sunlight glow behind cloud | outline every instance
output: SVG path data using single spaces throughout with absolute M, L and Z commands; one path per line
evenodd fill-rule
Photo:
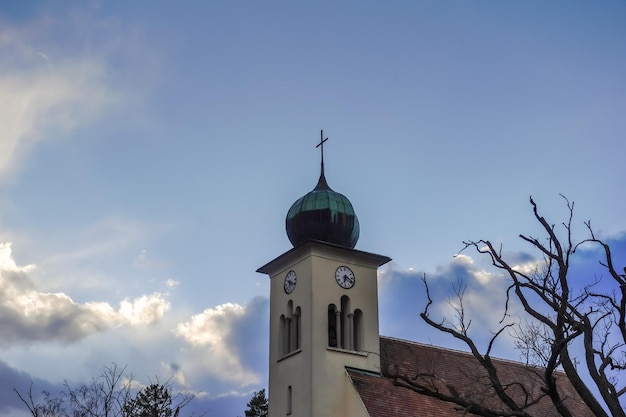
M 56 341 L 65 344 L 75 342 L 96 332 L 105 331 L 114 327 L 124 325 L 149 325 L 157 323 L 170 307 L 170 303 L 159 293 L 140 296 L 133 300 L 122 300 L 118 309 L 105 302 L 89 302 L 82 304 L 74 302 L 71 297 L 63 293 L 46 293 L 38 291 L 28 276 L 28 271 L 34 269 L 33 264 L 21 267 L 13 261 L 10 243 L 0 243 L 0 319 L 6 332 L 0 345 L 5 348 L 18 344 L 28 344 L 33 342 Z
M 211 308 L 205 309 L 202 313 L 192 316 L 190 321 L 178 324 L 175 334 L 185 339 L 191 346 L 203 348 L 204 353 L 202 362 L 208 372 L 216 374 L 221 378 L 244 385 L 259 383 L 261 379 L 259 375 L 245 368 L 239 355 L 239 350 L 233 346 L 235 335 L 233 331 L 237 324 L 243 320 L 247 312 L 245 307 L 232 303 L 227 303 Z
M 67 132 L 79 126 L 88 124 L 100 115 L 104 109 L 115 101 L 117 95 L 107 82 L 106 68 L 100 60 L 84 55 L 64 56 L 61 51 L 46 53 L 34 50 L 34 45 L 46 44 L 47 31 L 58 29 L 44 25 L 44 30 L 40 32 L 29 28 L 19 28 L 3 23 L 0 27 L 0 53 L 3 57 L 3 64 L 0 69 L 0 119 L 3 133 L 0 139 L 0 178 L 5 177 L 38 141 L 48 140 L 52 137 L 51 132 Z

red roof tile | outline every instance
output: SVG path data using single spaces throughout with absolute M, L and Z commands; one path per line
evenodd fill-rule
M 473 356 L 469 353 L 385 337 L 380 337 L 381 368 L 385 376 L 396 372 L 416 378 L 420 383 L 427 384 L 446 394 L 456 394 L 492 408 L 505 411 L 506 407 L 496 396 L 488 381 L 487 373 Z M 460 406 L 396 385 L 393 378 L 352 369 L 347 369 L 352 381 L 371 417 L 434 417 L 462 415 L 464 411 Z M 529 413 L 541 417 L 559 416 L 549 398 L 542 395 L 542 383 L 536 373 L 542 370 L 517 362 L 493 359 L 501 381 L 509 384 L 505 391 L 519 403 L 527 399 Z M 580 399 L 564 374 L 558 373 L 557 380 L 561 396 L 576 417 L 593 416 L 591 412 Z

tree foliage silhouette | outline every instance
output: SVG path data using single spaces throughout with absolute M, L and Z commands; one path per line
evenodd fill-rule
M 265 394 L 265 389 L 261 389 L 260 391 L 254 393 L 252 398 L 247 404 L 248 409 L 244 412 L 246 417 L 264 417 L 268 416 L 268 400 Z
M 155 383 L 148 386 L 139 391 L 134 399 L 128 401 L 124 408 L 127 417 L 178 417 L 180 412 L 181 404 L 173 404 L 173 398 L 167 385 Z

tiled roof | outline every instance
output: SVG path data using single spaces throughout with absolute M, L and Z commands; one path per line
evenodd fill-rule
M 498 399 L 487 381 L 487 373 L 471 354 L 448 349 L 385 337 L 380 337 L 381 368 L 384 375 L 392 375 L 394 372 L 417 378 L 420 383 L 427 384 L 446 394 L 454 394 L 471 399 L 495 409 L 507 410 L 504 404 Z M 434 417 L 462 415 L 464 411 L 460 406 L 394 384 L 394 379 L 388 376 L 382 376 L 353 369 L 347 369 L 352 381 L 371 417 Z M 559 416 L 549 398 L 542 396 L 540 379 L 535 373 L 541 369 L 527 366 L 523 363 L 493 359 L 501 381 L 505 383 L 522 382 L 524 389 L 517 384 L 508 385 L 506 393 L 520 402 L 527 398 L 529 402 L 537 402 L 527 408 L 530 414 L 544 417 Z M 593 416 L 591 412 L 580 399 L 563 373 L 558 373 L 557 380 L 561 396 L 576 417 Z

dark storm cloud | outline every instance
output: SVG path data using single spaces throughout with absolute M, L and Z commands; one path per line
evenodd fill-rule
M 438 322 L 445 320 L 454 321 L 454 312 L 451 305 L 457 301 L 456 291 L 462 288 L 464 292 L 464 306 L 468 315 L 473 320 L 472 328 L 476 331 L 479 338 L 489 337 L 494 317 L 500 315 L 502 311 L 503 292 L 506 287 L 506 278 L 497 271 L 476 264 L 473 259 L 464 254 L 451 259 L 449 263 L 437 267 L 434 273 L 411 270 L 399 270 L 392 266 L 382 272 L 379 281 L 380 330 L 382 334 L 395 337 L 463 349 L 463 345 L 449 336 L 428 326 L 420 316 L 427 304 L 426 287 L 422 279 L 425 275 L 433 304 L 429 308 L 429 317 Z M 521 255 L 520 259 L 526 259 L 526 255 Z
M 203 379 L 212 381 L 212 386 L 219 385 L 219 389 L 232 389 L 233 382 L 240 387 L 250 386 L 266 380 L 267 368 L 269 302 L 267 298 L 256 297 L 244 306 L 238 304 L 228 303 L 206 309 L 201 313 L 193 316 L 186 322 L 178 324 L 175 334 L 185 340 L 192 348 L 186 351 L 186 356 L 181 365 L 185 378 L 190 380 Z
M 413 270 L 400 270 L 392 265 L 381 273 L 379 294 L 380 310 L 399 318 L 409 318 L 409 326 L 416 320 L 422 320 L 419 316 L 427 302 L 426 289 L 423 278 L 427 280 L 431 296 L 434 300 L 443 299 L 448 299 L 454 295 L 455 287 L 462 286 L 470 287 L 481 286 L 476 276 L 479 271 L 473 263 L 467 261 L 468 257 L 462 257 L 452 258 L 449 263 L 438 267 L 435 272 L 428 272 Z M 408 325 L 397 319 L 395 327 Z
M 455 292 L 457 288 L 464 288 L 464 306 L 467 319 L 472 321 L 470 332 L 476 342 L 485 344 L 497 329 L 501 328 L 505 309 L 506 289 L 512 282 L 509 277 L 491 265 L 489 257 L 476 253 L 464 252 L 447 263 L 437 267 L 435 271 L 426 273 L 432 304 L 429 309 L 430 317 L 437 322 L 445 320 L 454 323 L 455 319 L 452 305 L 458 301 Z M 380 326 L 381 334 L 427 343 L 467 350 L 466 346 L 450 336 L 428 326 L 420 316 L 427 304 L 426 290 L 422 278 L 425 272 L 412 270 L 400 270 L 392 265 L 381 272 L 379 282 Z M 615 282 L 600 261 L 605 262 L 604 253 L 601 247 L 586 244 L 571 256 L 569 272 L 573 288 L 580 288 L 583 283 L 599 282 L 595 288 L 606 292 L 614 288 Z M 510 265 L 529 272 L 542 267 L 542 260 L 525 251 L 509 252 L 502 255 Z M 623 273 L 623 268 L 626 264 L 626 234 L 605 240 L 611 247 L 614 266 L 618 273 Z M 515 297 L 510 299 L 507 322 L 522 322 L 527 317 Z M 510 337 L 503 335 L 498 346 L 498 355 L 519 360 L 519 354 L 513 348 Z
M 265 297 L 254 297 L 245 307 L 245 313 L 233 324 L 229 341 L 237 350 L 243 366 L 254 371 L 256 374 L 265 374 L 267 371 L 267 360 L 269 353 L 268 330 L 269 332 L 269 299 Z
M 575 256 L 576 261 L 581 264 L 586 263 L 590 264 L 592 267 L 597 266 L 601 267 L 600 262 L 606 263 L 605 253 L 603 249 L 599 244 L 589 243 L 582 246 L 576 251 Z M 614 266 L 618 273 L 623 273 L 623 269 L 626 264 L 626 232 L 624 234 L 604 240 L 607 245 L 609 245 Z M 602 266 L 599 271 L 606 270 Z
M 387 268 L 381 273 L 379 281 L 379 302 L 380 332 L 384 335 L 407 338 L 412 334 L 416 324 L 422 323 L 419 314 L 421 310 L 421 306 L 425 304 L 424 285 L 421 279 L 424 273 L 416 271 L 397 270 L 392 266 Z
M 25 399 L 28 399 L 28 393 L 32 383 L 32 392 L 35 402 L 39 399 L 43 391 L 46 391 L 54 394 L 60 392 L 62 386 L 55 386 L 47 381 L 34 378 L 29 374 L 11 367 L 3 361 L 0 361 L 0 415 L 12 415 L 14 410 L 28 411 L 26 407 L 20 399 L 14 389 L 18 391 Z

